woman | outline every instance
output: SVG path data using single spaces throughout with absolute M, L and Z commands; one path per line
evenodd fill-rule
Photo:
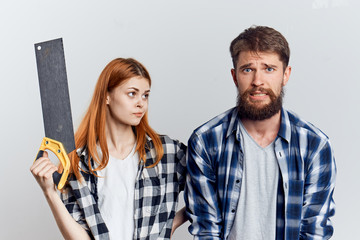
M 77 154 L 71 155 L 71 175 L 65 188 L 59 196 L 54 186 L 52 174 L 59 169 L 50 161 L 46 152 L 36 161 L 30 169 L 43 191 L 64 239 L 169 239 L 173 231 L 186 220 L 183 208 L 175 216 L 178 194 L 184 188 L 185 180 L 185 155 L 186 149 L 185 145 L 166 136 L 158 135 L 148 124 L 147 113 L 151 79 L 148 72 L 142 64 L 133 59 L 118 58 L 110 62 L 102 72 L 98 80 L 91 103 L 75 135 Z

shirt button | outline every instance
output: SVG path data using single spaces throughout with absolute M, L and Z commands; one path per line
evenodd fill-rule
M 236 180 L 236 183 L 240 183 L 240 180 Z
M 234 213 L 235 213 L 235 209 L 232 209 L 231 212 Z

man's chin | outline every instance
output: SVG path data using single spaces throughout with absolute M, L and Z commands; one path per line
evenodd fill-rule
M 261 111 L 265 109 L 269 106 L 269 103 L 258 102 L 256 103 L 252 103 L 248 104 L 248 107 L 250 107 L 252 111 Z
M 270 118 L 275 115 L 281 110 L 282 106 L 283 90 L 281 90 L 281 94 L 277 97 L 270 94 L 269 93 L 270 99 L 268 99 L 258 100 L 249 98 L 249 95 L 245 94 L 241 97 L 238 93 L 237 104 L 238 109 L 241 117 L 246 118 L 253 120 L 264 120 Z
M 276 109 L 275 108 L 271 108 L 270 104 L 260 104 L 262 105 L 254 104 L 250 104 L 240 107 L 238 105 L 238 108 L 240 116 L 251 120 L 263 120 L 268 119 L 275 115 L 280 111 L 281 107 Z

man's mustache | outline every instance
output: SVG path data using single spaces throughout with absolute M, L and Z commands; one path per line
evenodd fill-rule
M 247 95 L 256 94 L 254 93 L 259 92 L 264 93 L 270 96 L 271 98 L 276 97 L 275 93 L 270 89 L 269 88 L 257 87 L 252 87 L 254 88 L 250 88 L 246 90 L 243 94 L 244 96 L 245 94 Z

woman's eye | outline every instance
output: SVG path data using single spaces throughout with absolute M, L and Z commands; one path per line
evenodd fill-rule
M 141 97 L 143 97 L 143 99 L 148 99 L 149 98 L 149 94 L 145 94 Z
M 130 92 L 129 91 L 128 96 L 133 97 L 137 94 L 134 92 Z

